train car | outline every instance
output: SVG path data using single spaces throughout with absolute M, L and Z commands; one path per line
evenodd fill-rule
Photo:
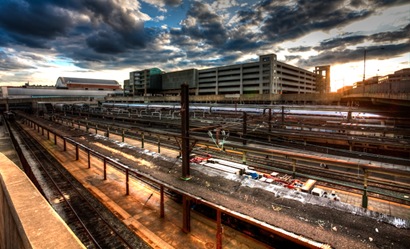
M 264 106 L 238 105 L 222 104 L 218 105 L 212 104 L 207 104 L 191 103 L 189 109 L 191 113 L 201 112 L 202 113 L 244 113 L 266 115 L 270 109 L 273 115 L 279 115 L 283 112 L 288 118 L 305 117 L 312 117 L 326 119 L 345 120 L 348 115 L 347 109 L 325 110 L 320 110 L 320 108 L 313 110 L 308 110 L 304 107 L 296 106 L 285 106 L 282 112 L 282 107 L 274 106 Z M 179 103 L 118 103 L 105 102 L 101 105 L 105 108 L 126 108 L 132 110 L 145 110 L 149 112 L 153 110 L 158 111 L 158 110 L 178 111 L 182 108 Z M 352 119 L 361 119 L 365 120 L 370 119 L 376 119 L 380 117 L 380 115 L 368 113 L 351 112 Z
M 72 107 L 68 104 L 62 103 L 55 103 L 53 106 L 54 110 L 58 112 L 65 112 L 70 110 L 71 108 Z
M 89 109 L 89 104 L 83 103 L 76 103 L 72 105 L 72 108 L 77 111 L 88 111 Z

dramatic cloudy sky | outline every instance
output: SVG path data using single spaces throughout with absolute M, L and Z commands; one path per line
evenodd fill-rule
M 122 82 L 127 79 L 130 71 L 154 67 L 169 71 L 191 68 L 201 68 L 254 61 L 262 54 L 276 53 L 280 61 L 310 70 L 319 65 L 332 65 L 332 90 L 363 79 L 363 50 L 367 48 L 366 76 L 385 75 L 410 66 L 410 2 L 406 0 L 290 0 L 286 1 L 272 0 L 223 0 L 213 1 L 175 0 L 0 0 L 0 85 L 21 85 L 26 82 L 32 84 L 53 85 L 59 76 L 112 79 Z

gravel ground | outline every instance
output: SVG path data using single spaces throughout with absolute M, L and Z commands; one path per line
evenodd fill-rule
M 251 188 L 246 186 L 248 180 L 236 181 L 231 181 L 219 176 L 205 174 L 191 168 L 191 180 L 187 181 L 180 180 L 181 172 L 181 162 L 173 158 L 167 158 L 154 153 L 149 153 L 139 148 L 128 146 L 92 135 L 87 135 L 82 132 L 69 127 L 57 127 L 56 124 L 43 119 L 36 119 L 36 121 L 64 136 L 70 137 L 101 153 L 118 159 L 123 163 L 128 165 L 178 188 L 215 203 L 294 233 L 330 245 L 335 248 L 409 248 L 410 242 L 410 230 L 405 228 L 398 228 L 379 219 L 369 217 L 369 212 L 355 208 L 349 209 L 348 205 L 330 203 L 325 205 L 314 198 L 302 194 L 300 195 L 283 190 L 274 193 L 258 188 Z M 132 155 L 140 160 L 131 159 L 123 156 L 127 154 Z

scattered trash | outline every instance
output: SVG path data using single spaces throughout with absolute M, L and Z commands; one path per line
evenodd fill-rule
M 373 238 L 371 237 L 369 237 L 369 241 L 372 242 L 373 240 Z
M 324 229 L 325 223 L 325 221 L 319 220 L 317 222 L 320 228 Z
M 282 210 L 282 208 L 280 207 L 275 207 L 273 204 L 272 207 L 273 210 L 278 212 Z
M 375 227 L 375 231 L 378 233 L 379 232 L 377 227 L 376 229 Z
M 333 229 L 332 230 L 336 232 L 337 232 L 337 227 L 335 226 L 331 228 Z
M 302 217 L 298 217 L 299 219 L 307 222 L 310 220 L 307 219 Z

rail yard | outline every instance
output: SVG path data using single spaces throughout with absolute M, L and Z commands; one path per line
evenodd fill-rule
M 9 116 L 17 121 L 13 126 L 31 130 L 50 142 L 50 132 L 54 137 L 54 145 L 67 149 L 67 143 L 75 147 L 76 161 L 82 149 L 90 168 L 90 156 L 94 156 L 104 163 L 104 180 L 107 163 L 126 174 L 126 192 L 129 193 L 128 178 L 132 177 L 152 186 L 163 198 L 164 190 L 168 197 L 215 221 L 217 226 L 216 246 L 223 244 L 222 225 L 231 227 L 269 247 L 278 248 L 298 247 L 345 248 L 361 246 L 371 248 L 403 248 L 410 243 L 408 233 L 410 226 L 410 118 L 370 112 L 365 109 L 343 107 L 258 106 L 194 104 L 189 108 L 190 124 L 189 130 L 191 179 L 181 180 L 181 106 L 177 104 L 131 104 L 106 102 L 100 105 L 56 103 L 44 103 L 35 115 L 17 111 Z M 115 154 L 114 160 L 109 148 L 142 159 L 148 163 Z M 140 148 L 124 146 L 132 141 Z M 162 218 L 164 210 L 162 199 L 160 207 Z M 152 151 L 147 153 L 145 148 L 149 145 Z M 166 150 L 169 155 L 159 157 Z M 121 242 L 125 248 L 127 242 Z

